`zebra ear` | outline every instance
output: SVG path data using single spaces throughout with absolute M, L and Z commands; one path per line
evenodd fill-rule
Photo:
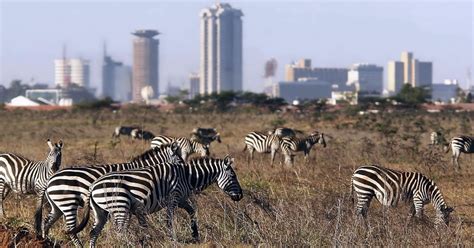
M 50 139 L 48 139 L 47 142 L 48 147 L 52 150 L 55 148 L 53 146 Z
M 179 146 L 177 142 L 172 142 L 171 145 L 171 149 L 173 152 L 174 153 L 178 153 L 179 151 Z
M 63 148 L 63 144 L 64 145 L 62 140 L 59 140 L 59 143 L 57 145 L 58 148 Z
M 450 213 L 454 211 L 454 208 L 450 207 L 447 207 L 447 209 L 446 207 L 444 211 L 448 213 Z
M 233 164 L 234 160 L 234 158 L 232 158 L 228 153 L 224 158 L 224 163 L 229 166 Z

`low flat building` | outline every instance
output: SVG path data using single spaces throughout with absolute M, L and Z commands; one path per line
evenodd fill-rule
M 296 100 L 306 100 L 323 99 L 327 99 L 331 98 L 332 85 L 328 82 L 316 79 L 308 79 L 294 82 L 290 82 L 286 81 L 275 84 L 274 89 L 275 96 L 283 98 L 286 102 L 291 103 Z
M 451 103 L 455 103 L 459 86 L 457 80 L 445 80 L 443 84 L 433 84 L 432 87 L 431 98 L 433 102 Z

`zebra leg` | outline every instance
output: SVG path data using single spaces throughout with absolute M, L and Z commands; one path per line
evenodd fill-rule
M 76 228 L 77 216 L 78 211 L 77 208 L 78 207 L 75 203 L 74 205 L 71 205 L 71 209 L 64 213 L 65 217 L 66 227 L 68 231 L 73 229 L 75 226 Z M 68 235 L 76 247 L 82 247 L 82 244 L 77 235 L 72 233 Z
M 180 202 L 181 203 L 177 206 L 184 209 L 189 215 L 191 219 L 191 227 L 193 240 L 194 242 L 198 242 L 199 240 L 199 235 L 197 221 L 196 215 L 195 206 L 194 202 L 192 200 L 188 199 L 188 200 Z
M 37 239 L 41 239 L 42 235 L 42 224 L 41 226 L 42 220 L 42 209 L 43 205 L 44 193 L 41 193 L 38 195 L 34 217 L 35 225 L 34 223 L 35 229 L 35 231 Z
M 99 236 L 107 221 L 108 213 L 104 210 L 92 204 L 93 210 L 95 217 L 95 219 L 92 230 L 90 232 L 90 246 L 91 248 L 95 248 L 96 246 L 96 242 Z
M 363 195 L 357 194 L 357 199 L 356 214 L 362 216 L 364 219 L 367 218 L 367 215 L 370 204 L 373 197 L 372 195 Z
M 422 218 L 424 214 L 423 213 L 423 206 L 424 206 L 423 202 L 417 194 L 415 194 L 413 198 L 413 205 L 415 213 L 415 216 L 418 218 Z
M 169 236 L 172 241 L 176 241 L 176 237 L 173 225 L 174 212 L 177 205 L 175 201 L 171 200 L 172 201 L 168 204 L 167 211 L 167 224 L 169 231 Z
M 49 232 L 49 230 L 54 223 L 62 216 L 62 213 L 58 207 L 54 204 L 49 204 L 53 206 L 51 207 L 51 211 L 48 215 L 47 218 L 45 218 L 43 226 L 43 238 L 45 238 L 48 236 Z
M 3 205 L 3 200 L 5 199 L 9 192 L 9 190 L 5 188 L 5 184 L 4 180 L 0 180 L 0 218 L 4 218 L 5 216 Z
M 271 152 L 271 166 L 273 166 L 276 152 L 276 150 L 272 149 Z
M 253 161 L 253 158 L 255 150 L 253 147 L 251 147 L 249 148 L 250 160 Z
M 460 152 L 458 150 L 454 150 L 456 151 L 453 151 L 453 164 L 455 167 L 456 172 L 458 170 L 460 170 L 460 166 L 459 162 Z
M 146 216 L 143 204 L 139 203 L 141 204 L 137 204 L 134 206 L 132 208 L 138 220 L 139 226 L 144 229 L 146 229 L 148 228 L 148 224 L 146 218 Z M 148 235 L 144 232 L 143 231 L 143 235 L 141 238 L 139 242 L 140 242 L 141 247 L 145 247 L 146 241 L 148 237 Z

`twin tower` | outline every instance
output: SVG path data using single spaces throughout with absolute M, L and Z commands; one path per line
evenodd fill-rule
M 231 5 L 224 3 L 219 3 L 202 10 L 200 14 L 201 21 L 200 28 L 200 71 L 199 94 L 209 94 L 214 92 L 231 91 L 242 91 L 242 85 L 242 11 L 231 7 Z M 159 72 L 158 68 L 159 64 L 158 55 L 159 40 L 154 37 L 160 33 L 155 30 L 138 30 L 131 34 L 136 36 L 133 43 L 132 99 L 135 102 L 142 102 L 147 94 L 157 96 L 159 91 Z

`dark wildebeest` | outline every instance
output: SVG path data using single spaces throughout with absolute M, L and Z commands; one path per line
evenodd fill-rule
M 137 126 L 117 126 L 114 131 L 114 132 L 112 136 L 113 138 L 118 137 L 121 135 L 130 136 L 131 136 L 131 134 L 132 130 L 140 128 Z
M 155 136 L 154 134 L 149 131 L 138 129 L 133 129 L 131 133 L 131 137 L 134 139 L 139 139 L 149 141 L 147 140 L 152 140 Z

